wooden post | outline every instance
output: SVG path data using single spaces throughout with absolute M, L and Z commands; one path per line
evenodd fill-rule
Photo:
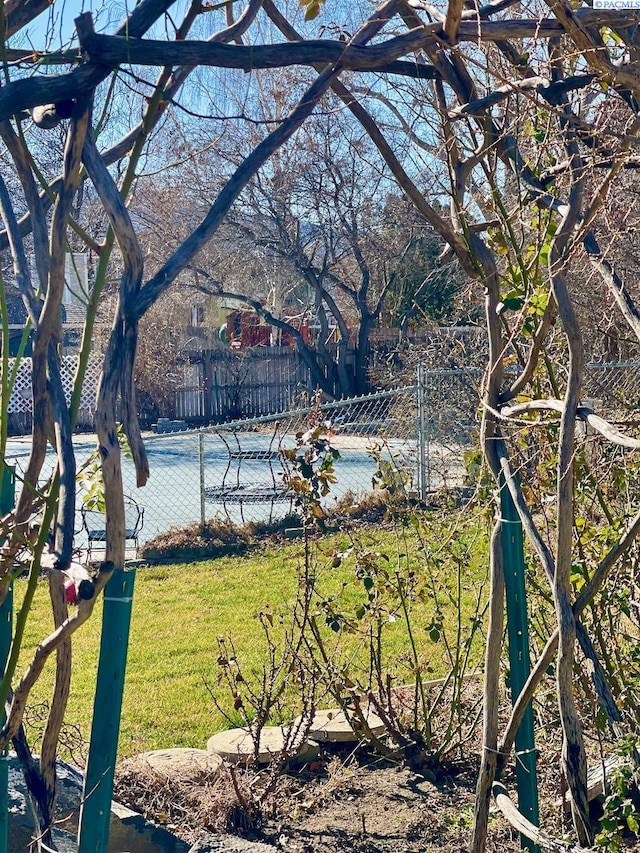
M 89 754 L 87 765 L 80 816 L 78 844 L 78 853 L 107 853 L 115 766 L 116 761 L 129 634 L 135 576 L 135 570 L 127 571 L 116 569 L 105 587 L 101 642 Z

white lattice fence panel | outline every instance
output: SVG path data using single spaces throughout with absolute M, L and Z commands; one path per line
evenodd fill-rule
M 32 407 L 31 366 L 31 358 L 23 358 L 19 365 L 8 407 L 8 413 L 21 413 L 30 412 Z M 13 370 L 15 359 L 9 359 L 9 371 Z
M 28 413 L 32 411 L 32 392 L 31 359 L 26 357 L 20 360 L 8 408 L 8 413 Z M 88 365 L 81 396 L 80 409 L 93 411 L 95 407 L 96 392 L 100 371 L 100 363 L 98 359 L 91 359 Z M 70 401 L 78 360 L 77 356 L 63 356 L 61 370 L 61 376 L 66 399 L 68 405 Z M 9 370 L 13 370 L 15 359 L 9 359 Z

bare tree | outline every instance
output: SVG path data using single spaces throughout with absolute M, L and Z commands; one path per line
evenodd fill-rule
M 332 100 L 321 115 L 309 120 L 293 141 L 281 147 L 249 185 L 230 211 L 225 224 L 192 266 L 193 286 L 204 294 L 244 303 L 275 329 L 293 339 L 315 385 L 331 396 L 352 396 L 369 391 L 370 336 L 385 309 L 394 313 L 391 295 L 398 290 L 398 312 L 419 314 L 420 304 L 443 305 L 460 286 L 460 277 L 436 275 L 437 257 L 443 247 L 442 241 L 415 211 L 411 215 L 397 197 L 393 204 L 394 179 L 384 174 L 381 158 L 362 129 L 341 119 Z M 197 152 L 205 148 L 205 138 L 195 130 L 188 144 L 181 133 L 175 154 L 182 164 L 181 189 L 176 186 L 169 192 L 172 205 L 184 207 L 186 220 L 193 219 L 220 182 L 220 173 Z M 156 245 L 176 240 L 176 232 L 158 198 L 167 192 L 154 184 L 144 189 L 144 217 Z M 239 162 L 265 130 L 263 126 L 227 132 L 211 158 L 225 152 L 225 159 Z M 264 124 L 277 124 L 277 115 L 266 116 L 266 108 L 274 102 L 279 111 L 283 109 L 282 82 L 279 78 L 272 84 L 273 98 L 259 105 Z M 412 295 L 399 292 L 413 278 Z M 304 335 L 304 327 L 311 320 L 314 335 Z

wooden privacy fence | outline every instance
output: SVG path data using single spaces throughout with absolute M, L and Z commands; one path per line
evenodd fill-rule
M 300 407 L 309 403 L 313 388 L 308 370 L 295 351 L 284 347 L 262 347 L 245 351 L 222 350 L 202 355 L 202 360 L 194 365 L 198 374 L 197 384 L 176 391 L 176 417 L 193 422 L 218 422 L 241 418 L 257 417 Z M 460 430 L 465 431 L 478 403 L 477 388 L 482 372 L 473 368 L 425 371 L 425 407 L 438 415 L 439 432 L 446 432 L 448 442 Z M 583 396 L 595 400 L 598 408 L 604 406 L 607 412 L 637 410 L 640 391 L 640 361 L 592 363 L 586 366 Z M 30 430 L 32 409 L 31 358 L 23 357 L 20 361 L 8 407 L 11 435 Z M 101 365 L 99 358 L 92 358 L 89 362 L 82 391 L 77 423 L 84 427 L 92 427 L 94 423 L 95 400 Z M 68 403 L 70 399 L 77 363 L 77 356 L 69 355 L 62 358 L 62 379 Z M 452 413 L 448 430 L 443 428 L 447 411 Z M 9 359 L 9 371 L 13 370 L 16 359 Z M 462 405 L 466 416 L 462 419 L 458 408 Z
M 203 353 L 195 366 L 199 370 L 198 384 L 178 389 L 176 395 L 176 417 L 189 420 L 217 421 L 256 416 L 286 410 L 307 401 L 312 389 L 309 371 L 295 351 L 285 347 L 261 347 L 249 350 L 226 350 Z

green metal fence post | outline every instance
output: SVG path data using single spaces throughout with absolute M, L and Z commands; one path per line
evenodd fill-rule
M 501 477 L 500 490 L 502 521 L 502 546 L 504 563 L 507 613 L 507 628 L 509 647 L 511 694 L 513 699 L 518 696 L 530 673 L 530 659 L 527 604 L 526 597 L 524 552 L 522 527 L 514 502 L 503 478 Z M 524 816 L 535 825 L 539 827 L 538 793 L 536 767 L 536 757 L 532 706 L 529 702 L 515 738 L 516 762 L 516 779 L 519 809 Z M 539 846 L 521 835 L 522 845 L 534 853 L 538 853 Z
M 135 575 L 135 570 L 127 571 L 116 569 L 105 587 L 101 641 L 90 745 L 81 809 L 78 842 L 78 853 L 107 853 L 115 765 L 116 761 L 129 634 Z
M 9 772 L 9 765 L 8 746 L 5 747 L 0 754 L 0 853 L 7 853 L 8 847 L 8 821 L 9 799 L 8 794 Z M 0 671 L 3 675 L 10 650 L 12 637 L 13 593 L 12 586 L 10 586 L 6 596 L 0 608 Z M 0 725 L 4 725 L 7 718 L 3 708 L 0 717 Z
M 15 467 L 7 464 L 4 460 L 0 458 L 0 515 L 3 515 L 11 511 L 15 505 Z
M 8 746 L 0 752 L 0 853 L 7 853 L 8 847 Z M 10 651 L 12 636 L 13 591 L 11 585 L 3 602 L 0 606 L 0 673 L 4 674 L 6 664 Z M 12 510 L 15 504 L 15 469 L 5 463 L 4 459 L 0 459 L 0 515 L 4 515 Z M 0 725 L 4 725 L 5 719 L 4 707 L 0 711 Z
M 204 444 L 204 432 L 199 432 L 199 470 L 200 492 L 200 514 L 201 526 L 205 527 L 206 517 L 205 492 L 205 467 Z

